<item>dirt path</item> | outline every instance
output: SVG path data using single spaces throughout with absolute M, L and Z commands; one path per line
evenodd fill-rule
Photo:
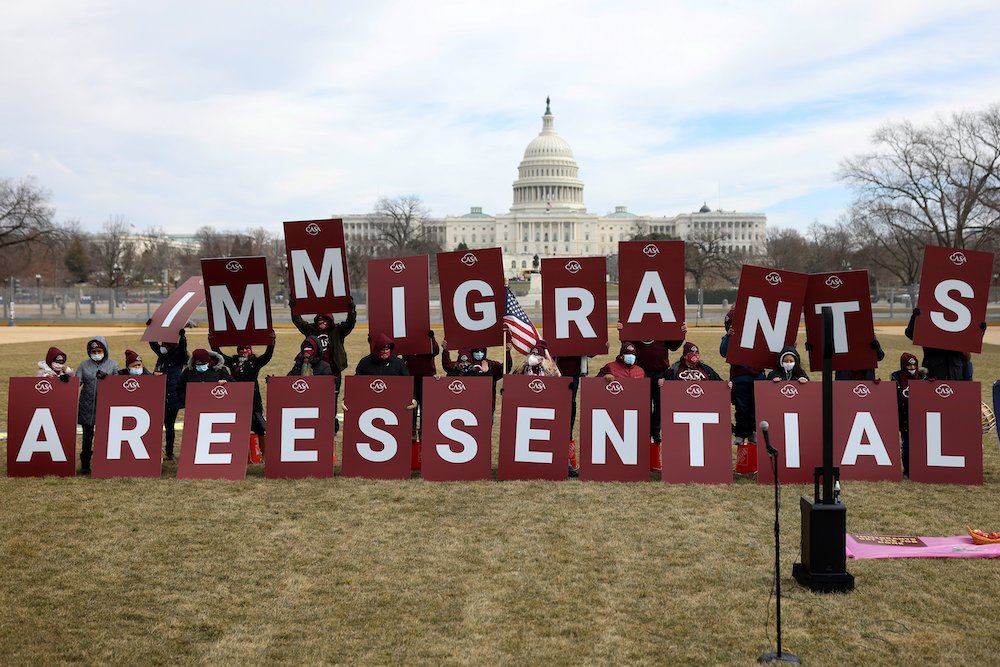
M 122 334 L 135 334 L 137 338 L 142 335 L 143 327 L 101 326 L 71 327 L 57 326 L 24 326 L 6 327 L 0 326 L 0 344 L 42 341 L 54 341 L 88 337 L 94 335 L 112 336 Z

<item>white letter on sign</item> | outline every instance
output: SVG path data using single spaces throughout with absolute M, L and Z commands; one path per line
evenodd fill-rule
M 776 353 L 782 349 L 791 311 L 791 302 L 778 301 L 775 323 L 772 324 L 769 320 L 763 300 L 758 297 L 750 296 L 748 301 L 745 319 L 741 333 L 740 346 L 747 349 L 754 349 L 758 327 L 763 334 L 769 350 Z
M 309 258 L 307 250 L 302 249 L 290 251 L 293 277 L 293 298 L 299 299 L 308 298 L 307 279 L 317 297 L 325 297 L 328 287 L 332 284 L 334 297 L 346 296 L 346 287 L 344 276 L 343 256 L 340 248 L 325 248 L 321 268 L 317 274 Z
M 149 431 L 151 423 L 149 413 L 145 410 L 136 406 L 112 406 L 109 415 L 108 450 L 108 460 L 120 460 L 122 456 L 122 443 L 127 442 L 135 460 L 150 460 L 150 455 L 142 441 L 142 437 Z M 125 417 L 130 417 L 136 420 L 135 428 L 130 429 L 123 429 Z
M 296 427 L 296 420 L 315 419 L 319 417 L 319 409 L 315 407 L 284 407 L 282 411 L 279 458 L 283 462 L 317 462 L 319 451 L 315 450 L 296 450 L 296 440 L 315 440 L 315 428 L 300 428 Z
M 67 459 L 61 445 L 50 408 L 40 408 L 35 410 L 27 428 L 25 436 L 17 455 L 16 462 L 21 463 L 30 462 L 32 457 L 35 453 L 48 453 L 53 462 L 66 462 Z
M 608 411 L 604 409 L 595 409 L 592 414 L 592 463 L 596 465 L 603 465 L 607 463 L 607 445 L 609 441 L 624 465 L 638 465 L 638 412 L 634 410 L 624 410 L 623 433 L 619 433 Z
M 455 427 L 454 422 L 460 422 L 466 426 L 478 426 L 478 421 L 471 411 L 464 409 L 451 409 L 442 413 L 438 420 L 438 425 L 441 435 L 462 446 L 460 452 L 454 452 L 449 444 L 436 444 L 435 449 L 438 455 L 447 462 L 453 464 L 463 464 L 472 461 L 478 453 L 478 446 L 472 435 Z
M 402 285 L 391 288 L 392 323 L 393 331 L 393 338 L 400 339 L 406 337 L 405 305 L 405 289 Z
M 552 463 L 553 457 L 552 452 L 539 452 L 530 450 L 532 440 L 548 441 L 550 437 L 550 431 L 546 429 L 533 429 L 531 423 L 533 419 L 553 421 L 556 413 L 554 408 L 535 408 L 518 406 L 516 416 L 516 428 L 514 462 L 547 464 Z
M 677 424 L 689 424 L 690 467 L 705 467 L 705 446 L 704 429 L 706 424 L 716 424 L 720 423 L 719 413 L 697 412 L 678 412 L 673 414 L 673 421 Z
M 639 323 L 645 314 L 659 315 L 662 322 L 677 322 L 676 318 L 659 275 L 656 271 L 645 271 L 639 287 L 632 308 L 626 321 L 630 323 Z
M 786 468 L 798 468 L 802 465 L 800 463 L 799 430 L 799 417 L 798 413 L 784 413 L 784 420 L 785 460 Z
M 254 319 L 253 329 L 263 330 L 267 328 L 267 299 L 262 282 L 246 285 L 242 306 L 237 307 L 228 287 L 224 285 L 210 285 L 210 296 L 212 305 L 213 321 L 212 327 L 214 331 L 227 331 L 226 314 L 230 314 L 234 330 L 247 330 L 251 313 Z
M 359 427 L 363 434 L 382 444 L 383 448 L 379 451 L 375 451 L 371 443 L 367 442 L 358 442 L 357 447 L 358 453 L 368 461 L 379 463 L 388 461 L 394 457 L 398 448 L 396 440 L 389 432 L 374 426 L 374 421 L 379 420 L 388 426 L 399 425 L 395 413 L 385 408 L 371 408 L 363 412 L 359 420 Z
M 823 308 L 830 308 L 833 316 L 834 353 L 845 353 L 849 351 L 846 320 L 845 313 L 860 312 L 860 304 L 857 300 L 848 302 L 842 302 L 815 304 L 815 313 L 821 315 Z
M 213 425 L 218 424 L 232 424 L 236 422 L 236 413 L 202 413 L 198 425 L 194 463 L 196 465 L 229 465 L 232 461 L 232 452 L 214 453 L 210 451 L 211 445 L 216 443 L 223 444 L 231 442 L 231 434 L 227 432 L 219 433 L 213 432 Z
M 946 455 L 942 454 L 941 423 L 941 412 L 927 412 L 926 417 L 927 439 L 927 466 L 932 467 L 965 468 L 965 457 L 960 455 Z
M 595 299 L 592 293 L 582 288 L 574 287 L 564 287 L 554 289 L 556 332 L 556 338 L 563 339 L 570 337 L 569 328 L 570 322 L 574 322 L 578 327 L 583 338 L 596 338 L 597 335 L 587 318 L 593 311 L 595 307 Z M 570 310 L 569 305 L 569 299 L 579 299 L 582 304 L 578 310 Z
M 466 307 L 468 296 L 471 292 L 477 292 L 486 297 L 494 297 L 494 292 L 487 282 L 480 280 L 469 280 L 460 284 L 455 293 L 453 301 L 453 312 L 460 325 L 465 329 L 471 331 L 478 331 L 485 330 L 496 324 L 497 318 L 495 305 L 494 301 L 481 301 L 473 305 L 473 310 L 481 316 L 477 319 L 471 318 Z
M 949 321 L 943 312 L 937 311 L 931 311 L 930 315 L 933 323 L 940 329 L 947 332 L 957 332 L 964 331 L 971 323 L 971 313 L 965 305 L 951 298 L 950 292 L 957 291 L 962 298 L 974 298 L 974 290 L 969 284 L 960 280 L 952 279 L 943 281 L 937 285 L 934 291 L 934 297 L 941 306 L 952 311 L 957 318 L 953 321 Z
M 883 441 L 870 412 L 858 412 L 855 417 L 842 460 L 841 465 L 847 466 L 856 465 L 858 457 L 864 455 L 874 456 L 877 464 L 881 466 L 891 466 L 891 460 Z M 869 444 L 863 444 L 866 439 Z

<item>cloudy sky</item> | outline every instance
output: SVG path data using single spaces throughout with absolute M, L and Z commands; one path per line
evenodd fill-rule
M 465 213 L 471 205 L 493 214 L 509 210 L 516 170 L 526 144 L 540 131 L 546 96 L 551 96 L 557 131 L 573 146 L 590 212 L 605 213 L 622 204 L 638 214 L 669 215 L 709 207 L 767 213 L 771 226 L 806 228 L 812 221 L 834 222 L 851 198 L 834 176 L 841 158 L 866 149 L 873 129 L 891 120 L 930 121 L 936 116 L 1000 101 L 1000 4 L 993 1 L 763 2 L 434 2 L 171 2 L 14 0 L 5 4 L 0 25 L 0 178 L 33 177 L 50 192 L 59 218 L 95 231 L 111 216 L 124 216 L 139 228 L 160 227 L 180 234 L 207 225 L 234 230 L 261 225 L 277 231 L 281 221 L 370 211 L 378 196 L 417 194 L 436 216 Z

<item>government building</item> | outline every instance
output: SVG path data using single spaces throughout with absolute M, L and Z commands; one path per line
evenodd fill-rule
M 617 256 L 619 241 L 629 240 L 638 234 L 657 233 L 680 239 L 715 237 L 725 247 L 750 257 L 762 255 L 765 249 L 766 215 L 758 213 L 712 210 L 704 204 L 698 211 L 667 217 L 644 216 L 629 212 L 626 206 L 616 206 L 615 211 L 602 215 L 587 212 L 584 202 L 584 185 L 570 144 L 555 131 L 555 118 L 547 101 L 540 133 L 528 143 L 518 168 L 509 212 L 490 215 L 473 205 L 467 214 L 427 219 L 427 233 L 446 250 L 500 247 L 503 253 L 507 278 L 519 278 L 532 269 L 535 258 L 597 256 Z M 374 214 L 340 214 L 332 216 L 343 219 L 347 245 L 366 243 L 378 238 L 380 221 Z

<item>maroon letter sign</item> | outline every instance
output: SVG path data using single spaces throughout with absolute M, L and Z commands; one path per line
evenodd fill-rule
M 649 381 L 643 378 L 624 378 L 608 381 L 603 378 L 581 378 L 582 394 L 580 416 L 580 479 L 587 480 L 627 482 L 649 481 Z
M 526 480 L 530 479 L 563 480 L 567 478 L 569 458 L 568 445 L 570 439 L 569 420 L 571 377 L 544 377 L 525 375 L 505 375 L 501 420 L 500 447 L 498 462 L 498 480 Z
M 440 284 L 440 294 L 445 336 L 451 348 L 496 346 L 504 343 L 502 318 L 504 311 L 505 293 L 501 249 L 497 248 L 438 253 L 437 262 Z
M 327 220 L 287 221 L 283 223 L 286 248 L 289 294 L 292 301 L 291 312 L 296 315 L 347 311 L 350 297 L 349 279 L 346 264 L 346 253 L 342 219 L 328 219 Z
M 795 342 L 807 285 L 808 275 L 748 265 L 744 265 L 741 272 L 733 325 L 737 333 L 730 338 L 726 359 L 729 363 L 757 367 L 774 368 L 777 363 L 777 354 L 785 346 Z
M 664 482 L 726 484 L 732 483 L 732 455 L 730 413 L 730 390 L 725 382 L 704 381 L 700 382 L 665 382 L 661 387 L 661 427 L 663 444 L 662 451 L 662 478 Z
M 187 384 L 183 437 L 177 473 L 178 479 L 221 479 L 240 480 L 245 479 L 249 447 L 250 423 L 252 410 L 253 384 L 245 382 L 230 382 L 222 384 L 196 382 Z
M 421 444 L 422 454 L 421 476 L 429 481 L 465 481 L 490 479 L 492 475 L 492 426 L 493 422 L 492 379 L 488 377 L 449 377 L 441 378 L 426 377 L 415 379 L 423 381 L 423 427 Z
M 979 382 L 949 381 L 945 382 L 909 382 L 909 415 L 910 479 L 916 482 L 982 485 L 983 481 L 983 460 Z
M 142 341 L 170 342 L 175 343 L 179 341 L 179 332 L 186 324 L 192 315 L 205 299 L 205 293 L 202 276 L 193 276 L 187 280 L 168 297 L 157 309 L 151 318 L 152 322 L 145 330 L 141 338 Z
M 76 427 L 77 403 L 79 392 L 79 379 L 73 376 L 67 384 L 55 378 L 9 377 L 8 412 L 7 473 L 9 477 L 56 476 L 75 476 Z
M 267 415 L 268 437 L 264 454 L 266 479 L 330 478 L 334 472 L 334 376 L 276 377 L 267 379 Z
M 543 259 L 541 263 L 543 323 L 546 341 L 552 356 L 566 356 L 604 354 L 608 349 L 608 330 L 606 284 L 606 257 L 588 257 L 572 259 Z
M 807 484 L 814 482 L 814 469 L 822 463 L 822 412 L 821 403 L 822 387 L 820 383 L 779 382 L 759 381 L 754 385 L 756 418 L 758 422 L 765 421 L 769 423 L 770 440 L 778 452 L 779 475 L 782 483 Z M 757 428 L 758 480 L 760 484 L 772 484 L 774 476 L 764 443 L 763 435 Z
M 97 478 L 128 477 L 159 477 L 161 473 L 161 451 L 165 403 L 166 377 L 161 375 L 112 375 L 101 380 L 97 400 L 92 477 Z
M 345 379 L 345 421 L 343 435 L 343 457 L 341 474 L 346 477 L 361 477 L 377 479 L 410 479 L 411 454 L 412 414 L 407 408 L 413 397 L 413 378 L 406 376 L 378 377 L 369 376 L 350 376 Z
M 981 353 L 983 332 L 979 325 L 986 321 L 986 311 L 994 257 L 993 253 L 932 246 L 925 246 L 918 303 L 921 313 L 914 325 L 913 342 L 917 345 L 966 352 Z
M 834 464 L 839 466 L 841 478 L 845 480 L 878 481 L 899 481 L 901 477 L 901 458 L 895 385 L 891 382 L 840 381 L 833 383 L 835 412 L 833 428 Z
M 207 298 L 207 307 L 210 331 L 214 336 L 214 344 L 221 346 L 245 344 L 254 345 L 266 345 L 270 343 L 272 326 L 266 261 L 264 257 L 240 257 L 236 258 L 202 259 L 201 264 Z
M 374 259 L 368 261 L 368 312 L 369 334 L 384 333 L 395 341 L 394 353 L 398 355 L 413 354 L 427 354 L 431 352 L 431 342 L 427 334 L 430 327 L 429 296 L 429 260 L 427 255 L 389 259 Z
M 681 328 L 685 318 L 684 282 L 685 278 L 684 241 L 624 241 L 619 243 L 619 318 L 623 326 L 620 336 L 622 340 L 676 340 L 684 338 Z
M 867 270 L 832 273 L 811 274 L 808 279 L 804 313 L 807 336 L 812 348 L 809 352 L 809 362 L 811 370 L 820 370 L 822 366 L 823 341 L 822 322 L 822 308 L 830 307 L 833 315 L 834 339 L 833 370 L 851 370 L 875 368 L 877 364 L 876 351 L 870 346 L 875 337 L 873 323 Z

